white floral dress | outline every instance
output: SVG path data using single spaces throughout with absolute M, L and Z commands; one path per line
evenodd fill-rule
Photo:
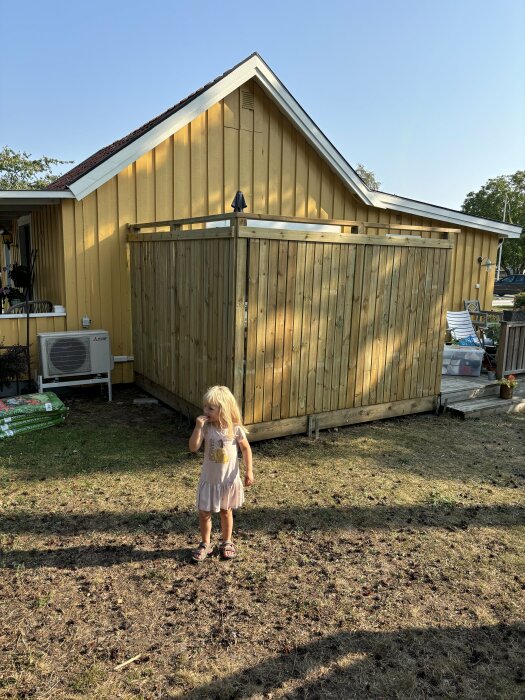
M 231 508 L 235 509 L 241 507 L 244 501 L 244 490 L 240 474 L 240 460 L 238 454 L 238 442 L 246 437 L 245 432 L 237 425 L 234 429 L 234 438 L 229 438 L 226 431 L 207 423 L 204 427 L 204 459 L 196 496 L 196 506 L 200 511 L 217 512 Z

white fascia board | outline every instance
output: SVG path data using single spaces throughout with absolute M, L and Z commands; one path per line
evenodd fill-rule
M 372 204 L 371 194 L 355 173 L 299 105 L 283 87 L 270 70 L 258 56 L 251 58 L 172 115 L 69 186 L 77 199 L 82 199 L 143 155 L 154 148 L 212 106 L 251 79 L 255 78 L 312 145 L 328 162 L 352 190 L 367 204 Z
M 35 201 L 65 199 L 74 199 L 74 195 L 69 191 L 27 190 L 0 190 L 0 199 L 2 204 L 10 203 L 9 199 L 16 203 L 20 203 L 20 200 L 25 200 L 27 204 Z
M 408 199 L 394 195 L 378 192 L 374 192 L 374 206 L 386 209 L 390 209 L 413 215 L 421 216 L 451 223 L 457 226 L 466 226 L 494 233 L 506 238 L 519 238 L 522 230 L 520 226 L 488 220 L 441 207 Z

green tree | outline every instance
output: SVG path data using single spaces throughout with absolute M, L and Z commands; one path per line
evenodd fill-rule
M 468 193 L 462 206 L 462 211 L 468 214 L 501 221 L 505 221 L 522 227 L 521 238 L 504 240 L 502 255 L 502 265 L 509 274 L 522 271 L 525 267 L 525 170 L 520 170 L 511 175 L 501 176 L 490 179 L 477 191 Z
M 0 190 L 30 190 L 43 189 L 61 175 L 53 172 L 53 168 L 58 165 L 70 164 L 74 161 L 64 161 L 44 156 L 39 159 L 33 159 L 31 155 L 25 152 L 17 152 L 5 145 L 0 152 Z
M 364 165 L 360 163 L 358 163 L 355 168 L 355 170 L 360 177 L 365 183 L 369 189 L 374 190 L 379 190 L 381 183 L 377 180 L 375 175 L 373 171 L 366 169 Z

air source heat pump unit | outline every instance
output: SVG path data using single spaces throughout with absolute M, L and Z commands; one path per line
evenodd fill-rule
M 109 402 L 112 398 L 111 383 L 111 371 L 113 367 L 113 360 L 110 347 L 109 332 L 102 330 L 55 332 L 38 334 L 39 362 L 38 386 L 40 393 L 45 388 L 103 383 L 107 384 Z

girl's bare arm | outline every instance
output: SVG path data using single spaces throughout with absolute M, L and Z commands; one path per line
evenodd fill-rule
M 245 486 L 251 486 L 254 482 L 254 478 L 252 460 L 252 451 L 248 441 L 246 437 L 238 442 L 240 448 L 243 456 L 243 461 L 246 469 L 245 480 Z
M 202 443 L 204 435 L 204 426 L 207 421 L 207 417 L 201 414 L 196 420 L 196 424 L 193 432 L 190 438 L 189 443 L 189 450 L 192 452 L 197 452 L 199 449 Z

